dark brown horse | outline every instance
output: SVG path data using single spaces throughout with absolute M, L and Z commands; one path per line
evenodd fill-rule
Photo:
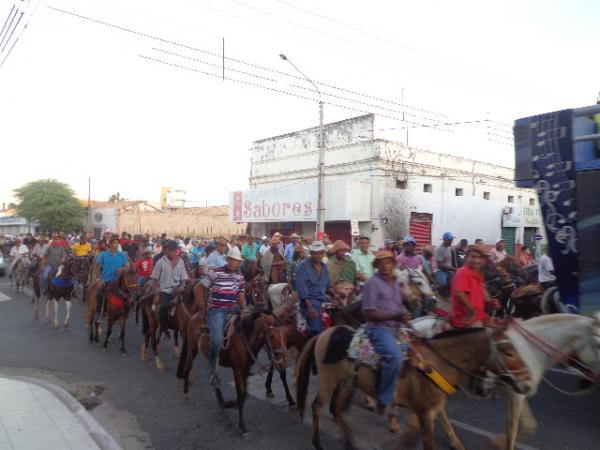
M 504 328 L 491 331 L 480 328 L 443 333 L 434 339 L 417 346 L 420 358 L 413 357 L 404 363 L 408 365 L 401 373 L 397 381 L 393 400 L 395 405 L 405 407 L 413 411 L 417 416 L 423 442 L 423 450 L 433 450 L 433 428 L 435 416 L 439 416 L 454 449 L 464 449 L 457 437 L 444 410 L 447 395 L 425 375 L 426 368 L 422 369 L 417 368 L 417 361 L 426 362 L 426 367 L 433 367 L 454 387 L 481 366 L 491 361 L 490 365 L 504 375 L 511 377 L 515 387 L 522 388 L 530 376 L 513 346 L 504 334 Z M 349 404 L 355 387 L 375 399 L 377 392 L 377 374 L 371 366 L 361 365 L 355 370 L 355 363 L 347 358 L 347 350 L 355 331 L 346 327 L 332 327 L 309 341 L 299 359 L 298 368 L 297 399 L 301 419 L 305 409 L 311 366 L 316 362 L 319 379 L 319 390 L 312 404 L 313 428 L 312 443 L 316 449 L 321 449 L 319 419 L 322 408 L 336 390 L 336 399 L 333 405 L 336 419 L 342 430 L 346 448 L 352 448 L 351 429 L 342 416 Z
M 236 392 L 236 401 L 225 401 L 218 385 L 213 386 L 218 403 L 222 408 L 229 408 L 238 407 L 238 425 L 243 434 L 247 434 L 247 429 L 244 419 L 243 410 L 247 392 L 247 378 L 261 348 L 267 347 L 277 368 L 283 368 L 287 365 L 283 334 L 281 330 L 282 323 L 275 316 L 257 310 L 243 320 L 236 321 L 232 335 L 226 339 L 219 356 L 219 366 L 229 367 L 233 370 Z M 178 366 L 177 377 L 184 380 L 184 396 L 189 399 L 189 381 L 193 361 L 200 349 L 207 359 L 210 338 L 206 331 L 204 318 L 197 314 L 190 319 Z
M 68 256 L 57 267 L 50 271 L 48 278 L 47 287 L 46 313 L 45 320 L 49 322 L 49 305 L 52 300 L 54 307 L 54 327 L 59 328 L 58 315 L 59 299 L 64 298 L 66 305 L 66 317 L 63 326 L 68 328 L 70 320 L 71 300 L 74 287 L 74 281 L 72 269 L 73 263 L 72 257 Z
M 76 282 L 76 286 L 75 293 L 77 295 L 79 286 L 82 290 L 82 298 L 84 302 L 86 298 L 86 291 L 88 286 L 88 282 L 90 271 L 93 266 L 93 262 L 95 257 L 93 253 L 91 253 L 87 256 L 73 257 L 73 275 Z
M 124 345 L 125 333 L 125 327 L 130 308 L 133 304 L 133 300 L 137 286 L 137 273 L 131 268 L 126 271 L 119 274 L 116 280 L 107 285 L 106 293 L 107 297 L 106 302 L 107 324 L 106 336 L 102 347 L 106 350 L 112 331 L 112 327 L 115 322 L 119 320 L 120 328 L 120 332 L 119 336 L 121 353 L 127 353 Z M 99 321 L 97 318 L 94 325 L 90 327 L 90 341 L 94 340 L 98 343 L 98 333 Z
M 180 334 L 184 344 L 188 321 L 191 316 L 200 309 L 202 305 L 195 295 L 196 287 L 189 286 L 175 299 L 170 307 L 168 323 L 168 328 L 173 331 L 174 352 L 177 359 L 180 356 L 179 339 Z M 140 360 L 143 362 L 147 361 L 147 350 L 149 343 L 154 353 L 156 367 L 161 373 L 166 370 L 164 364 L 160 358 L 159 354 L 160 332 L 160 322 L 158 314 L 159 311 L 158 306 L 153 305 L 153 293 L 139 299 L 139 306 L 142 310 L 142 331 L 144 338 L 140 352 Z M 145 285 L 152 283 L 150 279 Z

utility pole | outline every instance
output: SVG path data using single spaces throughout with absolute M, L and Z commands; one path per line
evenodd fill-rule
M 318 174 L 318 195 L 316 233 L 315 239 L 318 240 L 320 235 L 324 233 L 325 229 L 325 220 L 324 195 L 325 191 L 324 182 L 324 164 L 325 148 L 324 125 L 324 103 L 322 100 L 322 95 L 316 84 L 309 78 L 284 54 L 279 54 L 280 58 L 285 61 L 286 61 L 313 86 L 319 97 L 319 128 L 318 145 L 319 151 Z

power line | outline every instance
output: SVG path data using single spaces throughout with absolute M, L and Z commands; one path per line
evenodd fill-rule
M 313 11 L 283 0 L 274 0 L 287 6 L 330 22 L 344 28 L 352 30 L 372 38 L 420 55 L 473 74 L 486 78 L 495 80 L 519 89 L 529 91 L 538 95 L 548 95 L 548 94 L 517 83 L 461 65 L 432 54 L 408 46 L 361 29 L 344 23 Z M 229 0 L 232 1 L 238 2 L 234 0 Z
M 53 11 L 65 14 L 108 27 L 120 30 L 132 34 L 165 43 L 216 57 L 223 58 L 223 55 L 174 41 L 138 31 L 108 22 L 79 14 L 74 12 L 65 10 L 48 5 L 46 6 Z M 370 98 L 408 108 L 420 111 L 441 115 L 441 114 L 415 107 L 371 96 L 348 90 L 326 83 L 315 81 L 317 84 L 350 93 Z M 266 67 L 238 59 L 229 57 L 225 57 L 226 60 L 237 63 L 278 74 L 295 79 L 303 79 L 297 76 L 289 74 L 278 70 Z M 437 119 L 425 118 L 414 115 L 413 116 L 427 120 L 435 121 Z M 394 120 L 398 120 L 396 117 Z
M 31 21 L 35 15 L 40 4 L 41 0 L 38 0 L 33 9 L 27 21 L 6 53 L 0 63 L 0 68 L 2 68 L 4 64 L 10 55 Z M 19 23 L 25 12 L 29 6 L 31 0 L 28 0 L 25 6 L 17 24 L 13 30 L 9 38 L 6 42 L 0 53 L 4 52 L 4 51 L 14 32 L 17 28 Z

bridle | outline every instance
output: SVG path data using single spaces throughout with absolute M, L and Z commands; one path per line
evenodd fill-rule
M 273 362 L 277 365 L 281 365 L 286 363 L 287 348 L 285 342 L 282 327 L 271 325 L 270 324 L 266 326 L 265 341 L 265 345 L 267 349 L 273 358 Z M 270 342 L 269 335 L 270 332 L 278 333 L 280 338 L 281 347 L 277 348 L 273 348 Z M 273 315 L 277 320 L 281 320 L 277 316 L 273 314 Z
M 514 345 L 507 336 L 502 332 L 499 336 L 498 334 L 499 339 L 495 339 L 493 334 L 488 331 L 488 335 L 490 342 L 490 356 L 488 361 L 494 363 L 498 369 L 498 377 L 509 384 L 519 393 L 519 390 L 517 382 L 530 379 L 530 373 L 527 367 L 514 347 Z M 522 364 L 522 368 L 518 369 L 513 369 L 509 368 L 501 352 L 500 347 L 502 345 L 510 345 L 518 356 L 518 360 Z

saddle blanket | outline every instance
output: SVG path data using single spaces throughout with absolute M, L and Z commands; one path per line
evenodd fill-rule
M 364 364 L 374 368 L 378 368 L 381 358 L 376 352 L 371 341 L 366 334 L 365 327 L 361 326 L 354 334 L 353 338 L 347 351 L 348 357 L 357 364 Z M 402 328 L 398 330 L 396 337 L 396 342 L 400 347 L 403 354 L 403 358 L 405 361 L 408 357 L 408 349 L 411 339 L 408 330 Z
M 74 284 L 72 280 L 68 279 L 56 278 L 51 279 L 51 283 L 55 286 L 69 289 L 74 287 Z

